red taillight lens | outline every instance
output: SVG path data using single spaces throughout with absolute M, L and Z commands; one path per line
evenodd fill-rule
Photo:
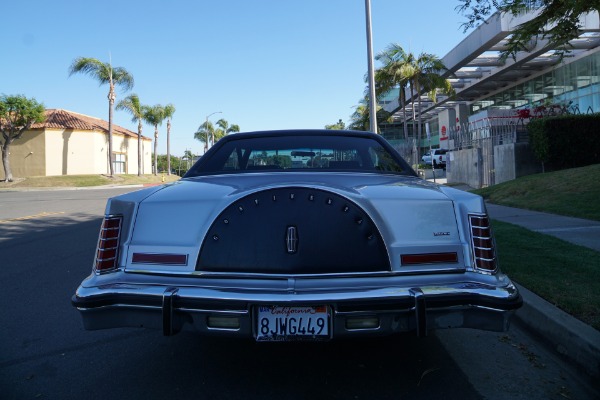
M 98 272 L 104 272 L 116 269 L 118 260 L 118 251 L 120 231 L 122 224 L 122 216 L 111 216 L 104 218 L 100 232 L 95 264 L 95 270 Z
M 490 272 L 495 272 L 497 268 L 495 248 L 489 219 L 487 215 L 483 214 L 469 214 L 469 220 L 471 232 L 471 242 L 475 263 L 475 268 L 481 271 Z
M 407 254 L 401 255 L 401 263 L 403 266 L 410 265 L 431 264 L 442 263 L 458 263 L 458 258 L 457 253 L 453 252 L 446 253 L 435 253 L 413 254 Z

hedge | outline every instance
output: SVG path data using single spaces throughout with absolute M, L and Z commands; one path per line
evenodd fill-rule
M 600 163 L 600 114 L 590 114 L 586 115 L 572 115 L 534 119 L 527 124 L 527 128 L 529 135 L 529 140 L 537 160 L 543 163 L 544 170 L 551 171 L 585 166 Z

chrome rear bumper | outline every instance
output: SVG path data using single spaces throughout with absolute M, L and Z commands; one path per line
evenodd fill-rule
M 331 308 L 331 337 L 357 337 L 387 335 L 399 332 L 415 331 L 420 336 L 425 336 L 428 330 L 463 327 L 502 332 L 508 330 L 510 315 L 523 304 L 516 287 L 509 281 L 502 287 L 472 282 L 455 282 L 443 285 L 412 287 L 381 287 L 366 289 L 339 288 L 329 291 L 265 291 L 218 289 L 213 287 L 181 285 L 126 284 L 122 283 L 88 287 L 80 286 L 72 299 L 72 303 L 81 313 L 85 329 L 90 330 L 124 327 L 140 327 L 161 329 L 166 336 L 190 328 L 204 334 L 225 336 L 250 337 L 255 336 L 255 310 L 258 305 L 302 306 L 313 305 L 325 305 Z M 358 318 L 375 318 L 379 323 L 369 328 L 354 328 L 347 323 Z M 233 320 L 232 326 L 216 326 L 211 320 Z

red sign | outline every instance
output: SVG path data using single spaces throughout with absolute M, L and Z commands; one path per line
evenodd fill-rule
M 448 139 L 447 134 L 447 130 L 445 125 L 441 127 L 441 132 L 442 138 L 441 136 L 440 140 L 446 140 Z

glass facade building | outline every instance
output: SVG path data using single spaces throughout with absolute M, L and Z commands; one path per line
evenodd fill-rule
M 583 113 L 595 113 L 600 112 L 600 50 L 592 54 L 570 62 L 568 56 L 562 62 L 550 70 L 500 92 L 473 102 L 470 106 L 470 114 L 474 114 L 490 108 L 499 109 L 528 108 L 533 109 L 540 106 L 547 106 L 551 105 L 564 107 L 568 112 L 576 114 Z

